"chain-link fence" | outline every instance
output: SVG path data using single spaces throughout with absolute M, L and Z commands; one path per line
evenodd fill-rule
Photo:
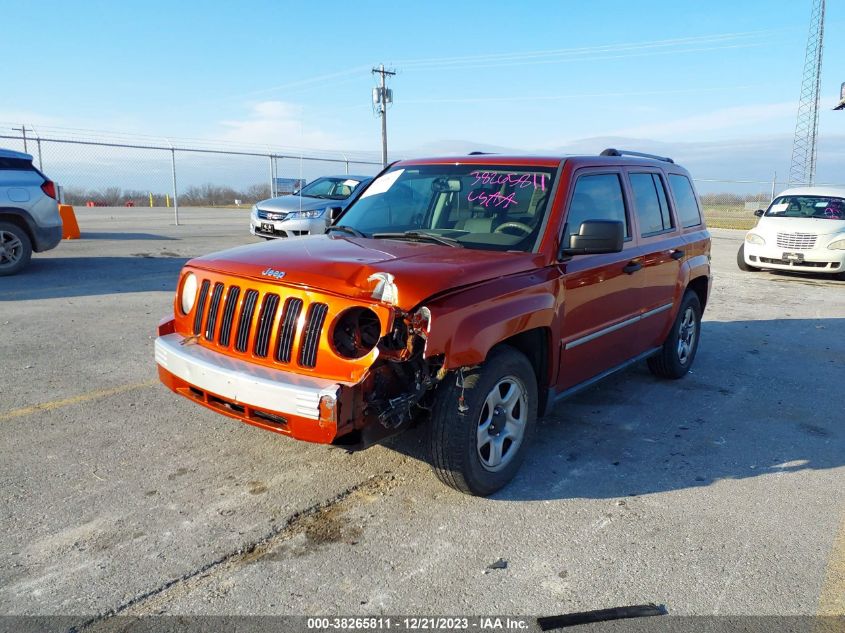
M 765 209 L 777 193 L 787 187 L 786 183 L 780 183 L 776 181 L 755 181 L 699 179 L 694 182 L 698 190 L 704 216 L 709 227 L 717 228 L 750 229 L 755 225 L 757 219 L 753 213 L 758 209 Z
M 297 185 L 323 175 L 336 174 L 374 175 L 382 168 L 376 152 L 338 152 L 318 151 L 300 152 L 295 149 L 237 145 L 219 141 L 173 139 L 54 128 L 36 128 L 26 125 L 0 124 L 0 146 L 34 155 L 34 163 L 60 186 L 62 200 L 70 204 L 88 206 L 172 207 L 178 216 L 178 206 L 248 207 L 256 201 L 290 192 Z
M 36 165 L 59 184 L 64 201 L 76 205 L 154 207 L 173 207 L 178 219 L 178 206 L 227 207 L 248 207 L 256 201 L 289 193 L 303 183 L 324 175 L 375 175 L 381 168 L 378 152 L 335 152 L 310 150 L 306 153 L 295 148 L 276 148 L 192 139 L 165 139 L 158 137 L 36 127 L 20 124 L 0 124 L 0 146 L 33 154 Z M 773 196 L 788 186 L 774 178 L 770 180 L 714 179 L 700 178 L 695 181 L 708 225 L 717 228 L 749 229 L 755 224 L 754 210 L 768 207 Z

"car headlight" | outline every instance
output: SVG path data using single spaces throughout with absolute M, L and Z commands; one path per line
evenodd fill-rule
M 828 244 L 827 248 L 834 250 L 845 250 L 845 239 L 840 239 L 835 241 Z
M 252 205 L 251 210 L 251 215 L 253 218 L 257 218 L 258 210 L 256 205 Z
M 188 273 L 182 285 L 180 297 L 180 304 L 183 314 L 187 315 L 193 308 L 196 300 L 197 292 L 197 277 L 192 273 Z
M 299 211 L 291 213 L 288 217 L 288 219 L 315 219 L 321 217 L 325 213 L 326 209 L 321 209 L 317 210 L 311 210 Z
M 751 244 L 760 245 L 765 245 L 765 240 L 760 236 L 756 234 L 750 232 L 745 236 L 745 241 Z

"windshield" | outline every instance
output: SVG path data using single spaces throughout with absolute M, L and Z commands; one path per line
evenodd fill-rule
M 353 178 L 336 178 L 325 177 L 319 178 L 302 188 L 296 195 L 318 198 L 338 200 L 344 200 L 350 196 L 361 181 Z
M 337 224 L 353 229 L 369 237 L 401 239 L 418 239 L 422 236 L 435 236 L 462 246 L 475 249 L 530 251 L 539 243 L 554 175 L 553 168 L 515 166 L 461 165 L 398 166 L 376 179 L 349 208 Z
M 775 199 L 765 214 L 766 217 L 781 217 L 810 218 L 845 220 L 845 199 L 839 197 L 823 196 L 806 196 L 797 195 L 793 196 L 781 196 Z

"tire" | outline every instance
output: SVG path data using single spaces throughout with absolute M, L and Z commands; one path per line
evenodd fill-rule
M 740 246 L 737 255 L 737 265 L 740 270 L 747 272 L 754 272 L 759 270 L 759 268 L 748 265 L 745 261 L 744 256 L 744 244 Z
M 660 351 L 648 359 L 648 366 L 652 373 L 658 377 L 670 379 L 679 379 L 688 373 L 694 361 L 700 337 L 701 327 L 701 306 L 697 293 L 687 289 L 672 327 Z
M 6 276 L 16 274 L 29 263 L 32 253 L 32 247 L 30 239 L 26 232 L 16 225 L 6 222 L 0 222 L 0 276 Z
M 522 462 L 536 423 L 538 396 L 537 378 L 532 366 L 524 355 L 511 347 L 503 346 L 492 351 L 482 366 L 463 373 L 463 388 L 457 385 L 460 375 L 450 374 L 439 387 L 432 412 L 430 442 L 433 469 L 438 478 L 448 486 L 470 495 L 487 496 L 502 488 L 514 477 Z M 459 410 L 462 394 L 465 411 Z

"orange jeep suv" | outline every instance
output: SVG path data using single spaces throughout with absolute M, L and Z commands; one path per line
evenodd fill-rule
M 422 420 L 429 425 L 433 468 L 442 482 L 467 493 L 486 496 L 504 486 L 517 472 L 539 417 L 564 398 L 641 359 L 658 377 L 681 378 L 692 367 L 699 341 L 701 317 L 710 291 L 710 239 L 688 171 L 666 158 L 610 149 L 597 156 L 553 157 L 485 155 L 407 160 L 390 165 L 344 210 L 338 209 L 326 234 L 240 247 L 192 259 L 181 272 L 172 316 L 160 323 L 154 352 L 161 380 L 170 389 L 208 408 L 253 425 L 302 440 L 360 449 Z

